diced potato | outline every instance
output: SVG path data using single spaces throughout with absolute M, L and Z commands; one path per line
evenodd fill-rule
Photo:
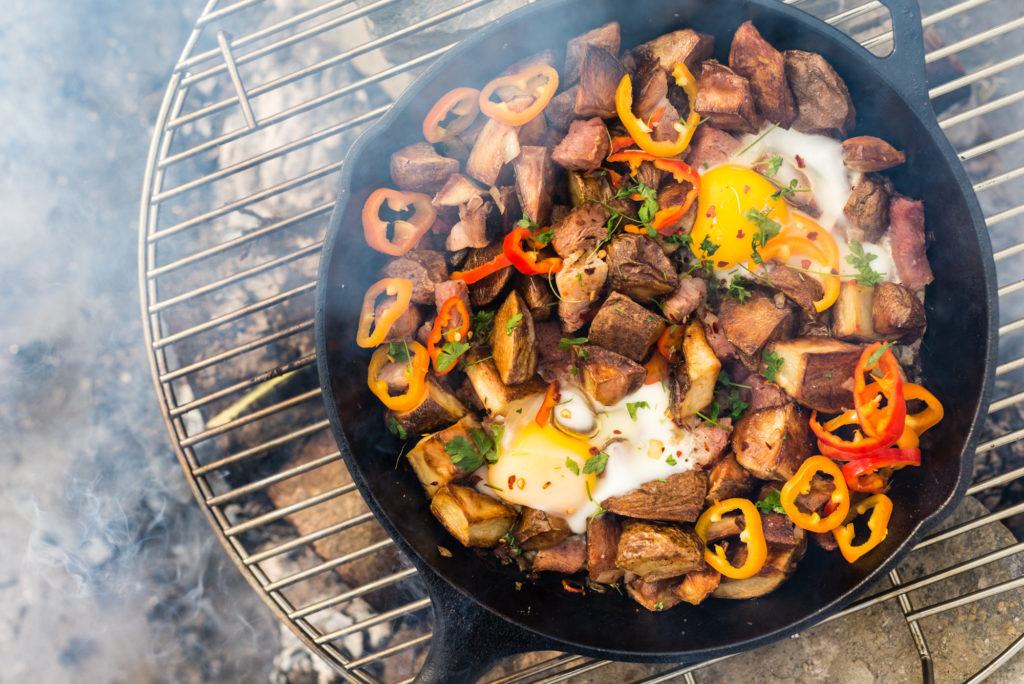
M 491 548 L 508 532 L 516 517 L 516 511 L 511 507 L 470 487 L 454 484 L 447 484 L 437 490 L 431 501 L 431 510 L 435 516 L 449 532 L 465 546 Z
M 662 524 L 636 520 L 628 520 L 624 523 L 617 550 L 616 566 L 650 581 L 676 577 L 705 567 L 704 554 L 704 544 L 690 525 Z
M 535 375 L 537 363 L 536 338 L 533 319 L 528 307 L 519 294 L 512 290 L 494 316 L 494 324 L 490 339 L 494 362 L 502 381 L 506 384 L 516 384 L 524 382 Z
M 876 288 L 859 284 L 856 280 L 851 279 L 841 283 L 839 295 L 833 310 L 833 334 L 839 339 L 858 342 L 870 342 L 880 339 L 874 330 L 872 314 L 872 306 Z
M 716 382 L 722 365 L 707 341 L 702 324 L 695 320 L 687 325 L 683 342 L 683 351 L 685 362 L 677 367 L 676 374 L 686 375 L 686 380 L 672 383 L 672 398 L 671 403 L 673 416 L 678 422 L 688 418 L 703 410 L 713 401 Z
M 770 343 L 767 350 L 783 360 L 774 381 L 797 401 L 813 409 L 828 413 L 837 413 L 853 408 L 853 375 L 863 347 L 826 337 L 814 336 Z
M 472 414 L 468 414 L 456 423 L 445 429 L 423 438 L 407 453 L 406 457 L 424 488 L 429 498 L 433 497 L 439 487 L 443 486 L 465 475 L 459 467 L 452 463 L 450 455 L 444 450 L 444 445 L 459 435 L 471 440 L 470 430 L 474 428 L 481 429 L 481 425 Z
M 894 338 L 904 343 L 909 343 L 922 335 L 926 325 L 926 317 L 924 307 L 913 291 L 900 284 L 884 282 L 878 285 L 871 312 L 875 328 L 880 335 L 890 339 Z
M 738 422 L 733 432 L 732 443 L 737 462 L 756 477 L 768 480 L 786 481 L 794 475 L 802 462 L 810 456 L 813 448 L 807 414 L 794 404 L 790 403 L 783 406 L 766 408 L 749 412 Z
M 468 413 L 468 409 L 457 397 L 442 386 L 434 378 L 427 376 L 427 391 L 418 406 L 408 410 L 389 413 L 408 434 L 423 434 L 439 428 L 456 422 Z
M 485 409 L 491 412 L 498 410 L 513 400 L 544 392 L 547 386 L 539 377 L 533 376 L 523 383 L 510 385 L 503 382 L 493 359 L 488 359 L 489 352 L 485 347 L 467 351 L 465 371 L 469 380 Z
M 644 367 L 628 358 L 610 350 L 594 345 L 575 347 L 575 364 L 579 371 L 584 388 L 590 396 L 602 404 L 609 405 L 617 403 L 626 396 L 638 390 L 643 384 L 646 374 Z
M 787 304 L 781 308 L 776 306 L 773 299 L 755 292 L 747 302 L 741 303 L 730 297 L 723 298 L 719 318 L 722 329 L 727 339 L 736 348 L 741 360 L 748 369 L 756 370 L 761 360 L 761 353 L 766 344 L 774 340 L 787 339 L 792 336 L 797 320 L 792 307 Z
M 568 537 L 571 531 L 565 518 L 548 514 L 543 511 L 532 508 L 525 507 L 513 530 L 513 534 L 518 545 L 524 550 L 536 550 L 556 545 Z

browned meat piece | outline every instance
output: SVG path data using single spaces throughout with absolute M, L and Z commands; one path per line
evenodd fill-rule
M 761 570 L 752 577 L 740 580 L 724 578 L 712 595 L 717 598 L 736 599 L 747 599 L 765 595 L 776 589 L 792 575 L 806 550 L 806 535 L 799 544 L 793 547 L 768 544 L 767 558 Z M 746 560 L 746 545 L 734 545 L 727 553 L 732 564 L 738 566 Z
M 844 165 L 851 170 L 864 173 L 882 171 L 904 163 L 906 158 L 904 153 L 892 147 L 888 142 L 873 136 L 857 136 L 843 141 L 842 144 Z
M 705 567 L 703 543 L 690 525 L 661 524 L 637 520 L 628 520 L 623 523 L 622 533 L 617 550 L 616 566 L 640 576 L 648 582 L 679 576 Z
M 817 313 L 814 306 L 814 302 L 820 300 L 823 295 L 823 287 L 818 280 L 808 275 L 782 264 L 776 264 L 769 269 L 769 278 L 773 286 L 802 309 L 812 315 Z
M 725 162 L 741 149 L 741 142 L 730 134 L 705 122 L 696 128 L 686 155 L 687 163 L 699 171 Z
M 713 568 L 708 567 L 702 570 L 694 571 L 686 574 L 680 583 L 675 586 L 672 591 L 681 600 L 694 605 L 698 605 L 716 590 L 721 580 L 721 574 Z
M 550 515 L 543 511 L 525 506 L 520 517 L 513 527 L 512 532 L 517 544 L 524 550 L 536 550 L 559 544 L 571 534 L 567 521 L 562 517 Z
M 693 108 L 703 117 L 707 117 L 711 125 L 720 129 L 745 133 L 756 133 L 760 126 L 760 118 L 756 110 L 749 82 L 744 78 L 736 74 L 730 69 L 714 60 L 709 60 L 703 63 L 700 79 L 700 88 Z
M 621 233 L 606 246 L 609 269 L 609 283 L 612 290 L 623 293 L 636 300 L 642 301 L 671 293 L 678 287 L 679 279 L 671 263 L 657 242 L 647 236 L 628 233 Z
M 767 383 L 760 375 L 755 373 L 740 382 L 751 387 L 744 393 L 741 389 L 741 397 L 748 402 L 750 410 L 755 410 L 785 405 L 791 401 L 787 394 L 777 386 Z
M 845 83 L 820 54 L 798 50 L 788 50 L 784 52 L 786 73 L 797 104 L 797 116 L 792 125 L 797 131 L 843 137 L 853 128 L 855 121 L 855 110 Z
M 811 455 L 813 447 L 807 414 L 798 405 L 791 403 L 783 406 L 749 411 L 738 422 L 733 434 L 732 444 L 738 463 L 755 476 L 762 479 L 784 481 L 793 476 L 800 465 Z
M 616 116 L 615 93 L 620 81 L 627 72 L 616 57 L 601 47 L 587 46 L 585 53 L 574 110 L 578 117 L 593 117 L 610 118 Z
M 642 386 L 647 374 L 644 367 L 626 357 L 605 348 L 593 345 L 574 347 L 576 356 L 575 363 L 584 388 L 592 398 L 604 405 L 616 404 L 626 396 L 636 391 Z
M 804 530 L 795 526 L 785 513 L 761 513 L 762 528 L 767 543 L 782 546 L 794 547 L 801 543 L 805 535 Z
M 519 155 L 514 161 L 516 181 L 515 186 L 521 208 L 532 221 L 542 225 L 547 223 L 552 201 L 555 170 L 549 150 L 544 146 L 522 146 Z
M 905 344 L 923 335 L 926 323 L 926 317 L 923 305 L 913 291 L 899 284 L 882 282 L 876 288 L 872 306 L 872 318 L 875 331 L 888 339 L 897 339 Z
M 435 207 L 457 207 L 465 204 L 474 198 L 481 197 L 486 194 L 486 189 L 482 188 L 469 178 L 459 173 L 452 173 L 435 195 L 432 202 Z
M 661 110 L 660 118 L 653 124 L 653 128 L 652 139 L 656 141 L 675 141 L 679 136 L 679 131 L 676 127 L 681 123 L 682 119 L 677 108 L 666 98 L 656 108 L 655 112 Z
M 528 276 L 517 272 L 515 286 L 522 296 L 534 321 L 541 321 L 546 320 L 551 316 L 555 301 L 554 296 L 546 276 L 542 275 L 536 275 Z
M 751 22 L 747 21 L 740 26 L 734 34 L 729 57 L 729 65 L 735 72 L 749 81 L 758 112 L 767 121 L 777 123 L 784 128 L 788 128 L 796 117 L 796 105 L 786 77 L 785 60 L 782 54 L 763 39 Z
M 835 487 L 831 479 L 816 473 L 812 478 L 810 485 L 810 490 L 806 493 L 801 494 L 796 497 L 795 501 L 799 506 L 808 511 L 822 512 L 825 505 L 830 501 L 832 496 L 835 491 Z
M 706 533 L 707 542 L 710 544 L 720 541 L 729 537 L 739 535 L 745 528 L 745 521 L 744 517 L 738 514 L 724 515 L 721 519 L 711 522 Z
M 831 531 L 824 533 L 808 533 L 808 534 L 812 541 L 825 551 L 834 551 L 838 549 L 838 545 Z
M 731 417 L 720 417 L 717 421 L 720 425 L 706 424 L 698 425 L 694 430 L 694 435 L 699 444 L 707 451 L 707 457 L 699 457 L 695 459 L 698 464 L 703 466 L 711 462 L 721 454 L 730 443 Z
M 386 336 L 384 341 L 397 341 L 413 339 L 419 327 L 423 321 L 423 313 L 420 307 L 412 304 L 392 325 Z M 379 300 L 375 308 L 375 314 L 378 320 L 386 308 L 395 302 L 395 298 L 386 296 Z
M 434 193 L 442 186 L 451 174 L 459 171 L 459 161 L 439 155 L 431 144 L 422 141 L 405 147 L 393 153 L 390 160 L 390 173 L 393 181 L 400 189 L 430 193 Z
M 723 361 L 739 358 L 739 353 L 727 337 L 722 327 L 721 321 L 718 316 L 701 307 L 699 307 L 697 313 L 704 327 L 705 337 L 717 358 Z
M 519 143 L 521 148 L 525 146 L 546 146 L 549 133 L 549 129 L 544 116 L 536 116 L 525 124 L 519 127 L 517 135 Z
M 488 217 L 495 208 L 493 203 L 485 200 L 481 197 L 474 197 L 466 204 L 460 206 L 458 210 L 459 221 L 453 226 L 446 239 L 445 244 L 446 249 L 450 251 L 457 251 L 470 247 L 479 248 L 487 246 L 489 242 L 488 237 L 487 223 Z
M 502 294 L 511 281 L 514 270 L 513 266 L 507 266 L 470 285 L 469 289 L 471 304 L 475 307 L 482 307 L 489 304 Z M 497 240 L 482 248 L 476 249 L 470 249 L 462 268 L 467 271 L 481 266 L 504 252 L 501 240 Z
M 863 242 L 876 243 L 883 237 L 889 226 L 889 209 L 892 192 L 892 183 L 883 177 L 871 174 L 863 175 L 854 187 L 843 210 L 844 214 L 851 224 L 848 233 L 850 238 Z
M 496 119 L 488 118 L 471 149 L 465 168 L 466 174 L 489 187 L 495 185 L 504 166 L 519 154 L 519 145 L 516 129 Z
M 639 363 L 644 361 L 649 350 L 667 326 L 665 319 L 641 306 L 629 298 L 614 291 L 606 300 L 594 318 L 589 335 L 590 342 L 621 354 Z
M 667 103 L 668 85 L 668 78 L 666 72 L 654 61 L 650 61 L 640 64 L 632 80 L 633 88 L 633 112 L 640 118 L 645 121 L 649 120 L 656 112 L 659 107 Z
M 768 342 L 791 337 L 795 328 L 796 318 L 793 311 L 789 306 L 777 307 L 772 299 L 754 292 L 748 301 L 741 303 L 730 297 L 723 298 L 719 314 L 722 329 L 729 342 L 735 347 L 741 360 L 748 369 L 756 370 L 761 362 L 761 351 Z
M 631 518 L 679 522 L 695 522 L 703 510 L 708 489 L 709 478 L 707 473 L 701 469 L 672 474 L 664 480 L 652 480 L 623 495 L 610 497 L 599 503 L 607 511 Z
M 684 63 L 688 69 L 696 75 L 696 68 L 700 62 L 710 57 L 714 48 L 714 36 L 697 32 L 691 29 L 683 29 L 662 35 L 633 49 L 632 52 L 638 65 L 651 61 L 656 62 L 664 72 L 671 72 L 677 62 Z
M 434 291 L 437 284 L 448 281 L 448 272 L 444 257 L 441 253 L 430 250 L 411 250 L 404 255 L 393 259 L 380 270 L 380 278 L 401 278 L 410 280 L 413 284 L 412 301 L 417 304 L 434 304 Z
M 755 478 L 738 463 L 734 454 L 728 453 L 716 463 L 709 474 L 709 484 L 705 502 L 709 505 L 715 502 L 735 497 L 744 497 L 754 490 Z
M 434 290 L 434 301 L 436 309 L 440 310 L 444 303 L 451 297 L 458 297 L 466 307 L 468 311 L 472 312 L 472 308 L 469 293 L 468 287 L 464 281 L 460 280 L 446 280 L 436 284 Z
M 678 604 L 682 600 L 673 592 L 680 581 L 678 577 L 649 581 L 638 576 L 629 580 L 625 585 L 628 595 L 649 611 L 656 612 L 667 610 Z
M 587 529 L 587 566 L 591 580 L 600 583 L 610 584 L 618 581 L 624 574 L 623 570 L 615 566 L 615 562 L 619 540 L 621 535 L 621 526 L 616 517 L 602 514 L 589 519 Z
M 588 46 L 600 47 L 617 59 L 621 45 L 621 37 L 620 26 L 617 21 L 612 21 L 573 38 L 568 41 L 566 48 L 566 56 L 564 74 L 564 83 L 569 84 L 577 80 L 583 67 L 584 55 Z
M 562 349 L 558 344 L 562 336 L 561 325 L 556 321 L 548 321 L 535 324 L 535 331 L 541 363 L 557 367 L 568 368 L 572 362 L 572 352 L 570 348 Z
M 679 323 L 698 308 L 705 300 L 707 293 L 707 284 L 703 279 L 690 276 L 682 276 L 679 280 L 679 285 L 676 291 L 662 304 L 662 312 L 672 322 Z
M 558 312 L 565 332 L 569 333 L 574 332 L 590 320 L 593 311 L 599 303 L 599 297 L 608 275 L 608 267 L 606 262 L 589 251 L 578 250 L 565 259 L 562 268 L 555 276 L 555 281 L 559 294 Z
M 571 123 L 567 134 L 552 151 L 552 159 L 564 168 L 572 170 L 587 170 L 599 167 L 610 150 L 610 142 L 607 129 L 603 121 L 598 116 L 587 120 L 576 120 Z
M 386 383 L 389 393 L 393 395 L 398 395 L 403 393 L 407 390 L 409 382 L 406 370 L 408 367 L 408 362 L 405 361 L 401 362 L 387 362 L 381 369 L 377 377 Z
M 782 360 L 774 381 L 792 397 L 809 408 L 823 412 L 836 413 L 853 408 L 853 374 L 863 349 L 861 346 L 822 336 L 818 337 L 804 337 L 770 343 L 767 349 Z
M 574 85 L 553 97 L 543 111 L 547 122 L 552 128 L 562 131 L 567 131 L 575 116 L 575 103 L 579 85 Z
M 573 574 L 583 569 L 586 562 L 586 543 L 581 535 L 575 535 L 567 538 L 558 544 L 538 550 L 532 564 L 533 571 L 551 571 L 566 574 Z
M 489 213 L 487 223 L 489 234 L 503 236 L 510 232 L 522 218 L 523 213 L 515 187 L 511 185 L 504 185 L 491 189 L 488 193 L 488 197 L 493 199 L 497 210 Z
M 923 202 L 896 195 L 891 202 L 889 216 L 892 253 L 898 274 L 903 284 L 913 290 L 921 289 L 933 281 L 934 277 L 927 259 L 924 228 L 925 222 Z

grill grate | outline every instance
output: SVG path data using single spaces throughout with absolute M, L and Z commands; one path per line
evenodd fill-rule
M 489 0 L 409 4 L 399 0 L 296 2 L 283 0 L 208 1 L 171 76 L 157 121 L 144 180 L 139 246 L 142 313 L 154 382 L 178 456 L 200 505 L 240 571 L 281 620 L 350 682 L 402 681 L 412 676 L 430 637 L 430 604 L 415 573 L 397 554 L 359 498 L 330 437 L 314 370 L 312 305 L 318 255 L 332 204 L 336 172 L 353 138 L 383 113 L 411 80 L 470 30 L 525 2 Z M 994 568 L 1024 551 L 1024 543 L 1008 540 L 957 557 L 950 549 L 965 536 L 999 521 L 1021 525 L 1024 502 L 1000 503 L 998 492 L 1024 490 L 1024 392 L 1017 390 L 1024 375 L 1024 301 L 1021 181 L 1024 172 L 1023 88 L 1015 90 L 1024 62 L 1020 47 L 1024 19 L 1014 17 L 1013 0 L 922 0 L 925 27 L 938 27 L 949 42 L 928 48 L 930 66 L 952 55 L 967 67 L 960 75 L 931 83 L 934 103 L 964 98 L 940 118 L 980 195 L 996 254 L 1002 322 L 997 384 L 986 435 L 977 449 L 975 482 L 968 492 L 988 504 L 921 542 L 920 551 L 937 544 L 952 563 L 908 576 L 903 567 L 889 576 L 890 584 L 831 619 L 895 604 L 905 620 L 928 680 L 937 636 L 921 624 L 991 597 L 1008 597 L 1024 586 L 1020 562 L 988 584 L 949 589 L 947 580 Z M 880 55 L 889 51 L 892 37 L 887 11 L 876 0 L 788 0 L 836 25 Z M 614 665 L 577 656 L 547 653 L 518 658 L 496 682 L 561 681 L 586 675 L 609 676 Z M 971 665 L 977 682 L 1003 667 L 1024 645 L 1024 626 L 992 636 L 992 646 Z M 713 672 L 722 659 L 693 666 L 653 666 L 630 670 L 629 679 L 653 683 Z

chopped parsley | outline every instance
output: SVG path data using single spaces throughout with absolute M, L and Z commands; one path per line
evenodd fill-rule
M 774 382 L 785 360 L 774 351 L 766 349 L 762 351 L 762 358 L 764 359 L 766 366 L 762 373 L 763 377 L 770 382 Z
M 767 162 L 767 166 L 765 170 L 764 175 L 768 177 L 773 177 L 778 172 L 782 165 L 783 159 L 781 155 L 776 154 L 768 158 Z
M 871 267 L 870 262 L 876 259 L 877 255 L 866 251 L 858 240 L 850 240 L 849 244 L 851 253 L 844 259 L 858 270 L 857 282 L 863 286 L 871 287 L 877 284 L 883 280 L 883 275 L 877 272 Z
M 650 408 L 648 402 L 644 401 L 640 401 L 636 402 L 627 402 L 626 407 L 629 415 L 631 419 L 635 422 L 636 420 L 637 410 L 643 408 Z
M 730 429 L 718 422 L 719 415 L 721 410 L 720 406 L 717 401 L 713 401 L 707 408 L 707 414 L 698 411 L 694 414 L 701 419 L 707 424 L 719 427 L 728 430 Z
M 481 311 L 471 316 L 472 329 L 474 337 L 479 338 L 485 337 L 489 334 L 495 313 L 494 311 Z
M 754 505 L 761 513 L 786 513 L 781 504 L 780 490 L 772 490 L 761 500 Z
M 746 282 L 738 276 L 734 275 L 728 286 L 727 295 L 740 302 L 741 303 L 745 303 L 752 296 L 750 291 L 746 287 Z
M 448 341 L 444 343 L 436 359 L 436 367 L 438 371 L 444 372 L 451 368 L 457 361 L 470 347 L 469 343 Z
M 589 341 L 587 337 L 567 338 L 562 337 L 558 343 L 558 348 L 561 350 L 567 350 L 574 346 L 586 344 Z
M 393 415 L 388 417 L 387 427 L 390 432 L 400 439 L 404 440 L 408 438 L 407 432 Z
M 684 246 L 688 246 L 692 244 L 693 240 L 691 235 L 680 233 L 674 233 L 663 238 L 666 243 L 673 244 L 678 244 Z
M 744 217 L 756 226 L 757 230 L 752 239 L 752 245 L 753 249 L 751 257 L 758 264 L 764 263 L 758 251 L 758 249 L 765 246 L 769 240 L 777 236 L 781 230 L 781 225 L 777 222 L 768 217 L 766 213 L 750 208 L 745 212 Z
M 535 231 L 540 227 L 537 223 L 531 220 L 525 211 L 524 211 L 521 219 L 516 223 L 516 227 L 526 228 L 530 230 L 531 232 Z
M 516 313 L 508 318 L 505 325 L 505 331 L 507 336 L 511 336 L 515 328 L 517 328 L 521 323 L 523 319 L 523 313 Z
M 517 543 L 510 529 L 501 539 L 501 541 L 508 549 L 512 556 L 521 556 L 522 550 Z
M 606 466 L 609 459 L 609 454 L 602 451 L 587 460 L 584 465 L 583 470 L 583 474 L 593 473 L 598 475 L 602 473 Z
M 407 342 L 403 340 L 401 343 L 389 342 L 388 351 L 388 357 L 395 362 L 407 361 L 410 357 L 410 355 Z
M 790 200 L 794 198 L 796 193 L 801 192 L 809 192 L 809 188 L 798 188 L 799 184 L 797 178 L 792 178 L 789 183 L 788 186 L 780 187 L 770 195 L 771 199 L 777 200 L 781 197 Z
M 736 421 L 746 408 L 750 405 L 740 398 L 738 389 L 732 388 L 725 399 L 726 405 L 726 409 L 733 420 Z
M 663 610 L 664 606 L 664 602 L 659 602 L 654 605 L 654 610 L 659 611 Z
M 540 245 L 546 245 L 550 244 L 553 239 L 554 235 L 554 231 L 550 228 L 546 230 L 538 233 L 532 238 L 534 242 Z
M 720 245 L 713 243 L 706 235 L 700 245 L 700 248 L 705 255 L 709 257 L 714 255 L 720 247 Z
M 882 345 L 874 352 L 869 356 L 865 365 L 871 367 L 878 363 L 885 352 L 893 346 L 895 342 L 887 342 Z
M 669 455 L 666 459 L 666 461 L 665 461 L 668 465 L 673 466 L 677 465 L 678 461 L 671 455 Z
M 450 457 L 451 462 L 465 472 L 473 472 L 482 466 L 485 461 L 489 464 L 497 463 L 498 459 L 498 445 L 503 434 L 504 426 L 499 424 L 491 425 L 490 435 L 477 428 L 471 428 L 470 433 L 471 441 L 460 434 L 445 443 L 444 450 Z
M 570 457 L 566 457 L 565 466 L 572 472 L 576 475 L 580 475 L 580 469 L 577 463 Z

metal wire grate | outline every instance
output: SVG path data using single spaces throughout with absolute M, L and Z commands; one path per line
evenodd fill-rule
M 144 326 L 155 385 L 180 462 L 212 526 L 240 570 L 277 616 L 349 681 L 399 681 L 411 677 L 430 636 L 430 605 L 416 576 L 374 521 L 349 480 L 329 434 L 314 370 L 312 305 L 317 263 L 343 153 L 356 135 L 382 114 L 408 82 L 470 30 L 522 4 L 522 0 L 450 0 L 412 5 L 396 0 L 357 1 L 209 0 L 171 75 L 150 149 L 140 212 L 140 285 Z M 1017 124 L 1024 109 L 1021 40 L 1024 23 L 1012 0 L 924 1 L 924 24 L 941 30 L 948 42 L 930 46 L 926 61 L 937 68 L 950 56 L 962 60 L 966 70 L 930 84 L 935 104 L 971 94 L 940 117 L 981 197 L 995 248 L 1001 310 L 1000 360 L 988 434 L 977 450 L 976 480 L 968 494 L 983 497 L 998 488 L 1024 487 L 1024 463 L 1007 456 L 1024 443 L 1019 385 L 1024 367 L 1024 317 L 1006 317 L 1006 311 L 1023 311 L 1024 203 L 1018 203 L 1024 175 L 1024 129 Z M 928 675 L 935 636 L 921 628 L 928 619 L 1024 587 L 1022 572 L 983 588 L 949 590 L 943 582 L 1024 553 L 1024 543 L 1003 541 L 911 579 L 892 572 L 891 586 L 851 606 L 834 620 L 887 603 L 898 605 Z M 887 10 L 876 1 L 788 0 L 836 25 L 879 54 L 887 53 L 892 37 Z M 576 656 L 544 653 L 512 664 L 513 673 L 499 681 L 559 681 L 604 673 L 610 664 Z M 1024 515 L 1024 503 L 994 506 L 924 540 L 919 549 L 942 545 L 943 550 L 985 526 Z M 996 638 L 973 682 L 993 673 L 1024 647 L 1024 625 Z M 686 667 L 652 666 L 639 675 L 648 683 L 683 677 L 688 681 L 719 661 Z

